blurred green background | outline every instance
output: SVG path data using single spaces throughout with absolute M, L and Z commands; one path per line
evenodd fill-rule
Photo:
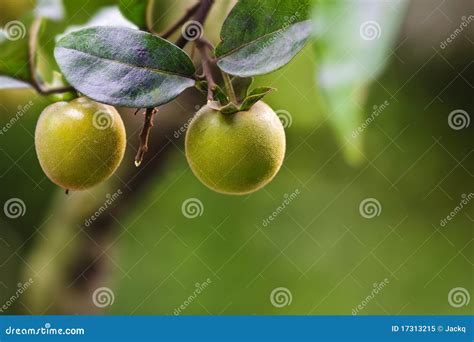
M 155 120 L 151 147 L 140 169 L 132 166 L 142 119 L 131 110 L 122 110 L 128 136 L 128 151 L 119 171 L 108 183 L 88 191 L 66 195 L 45 177 L 35 156 L 34 131 L 38 115 L 50 100 L 28 89 L 0 90 L 0 127 L 6 127 L 19 108 L 32 101 L 33 106 L 0 136 L 0 205 L 15 197 L 25 202 L 25 214 L 15 219 L 0 214 L 0 304 L 11 302 L 2 314 L 59 314 L 90 313 L 113 314 L 175 314 L 178 307 L 181 314 L 352 314 L 360 304 L 357 314 L 473 314 L 472 303 L 467 300 L 474 293 L 473 252 L 474 204 L 468 203 L 444 226 L 439 222 L 459 205 L 464 196 L 474 193 L 473 123 L 457 131 L 448 124 L 448 115 L 458 108 L 473 116 L 474 65 L 473 61 L 474 21 L 443 50 L 440 45 L 472 11 L 470 1 L 449 2 L 413 0 L 409 5 L 394 44 L 386 55 L 387 66 L 381 75 L 367 86 L 366 100 L 355 105 L 361 114 L 356 121 L 343 95 L 339 97 L 342 108 L 348 108 L 347 116 L 335 121 L 331 110 L 322 105 L 321 90 L 316 77 L 320 64 L 317 42 L 308 45 L 287 67 L 257 79 L 257 84 L 279 89 L 265 100 L 286 119 L 287 153 L 283 167 L 273 182 L 261 191 L 244 197 L 225 196 L 208 190 L 191 173 L 184 156 L 183 134 L 178 132 L 205 100 L 194 90 L 187 91 L 174 102 L 163 107 Z M 158 1 L 156 30 L 164 30 L 192 1 Z M 1 26 L 22 16 L 32 5 L 30 1 L 1 0 Z M 222 0 L 211 12 L 206 28 L 214 43 L 231 2 Z M 387 100 L 386 108 L 361 132 L 357 145 L 340 133 L 345 125 L 354 130 Z M 96 211 L 119 189 L 124 194 L 102 213 L 95 225 L 87 226 L 84 220 Z M 375 198 L 380 204 L 378 216 L 365 219 L 358 206 L 367 198 Z M 199 216 L 190 219 L 183 214 L 182 204 L 191 197 L 200 201 Z M 462 288 L 460 306 L 447 296 L 454 288 Z M 277 209 L 296 190 L 298 194 L 283 210 Z M 18 288 L 32 278 L 32 285 L 17 297 Z M 264 220 L 278 210 L 273 221 L 264 225 Z M 383 281 L 388 284 L 374 294 L 373 290 Z M 279 303 L 274 291 L 283 288 Z M 83 9 L 84 18 L 91 11 Z

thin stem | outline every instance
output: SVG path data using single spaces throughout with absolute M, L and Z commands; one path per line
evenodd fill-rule
M 144 154 L 148 151 L 148 142 L 151 129 L 153 126 L 153 118 L 158 110 L 155 108 L 147 108 L 146 110 L 144 124 L 141 132 L 139 137 L 140 141 L 140 145 L 135 158 L 135 166 L 139 167 L 143 159 Z
M 195 45 L 201 56 L 201 62 L 204 76 L 207 82 L 207 98 L 208 102 L 213 101 L 214 97 L 214 91 L 217 85 L 213 78 L 211 66 L 212 60 L 209 54 L 209 49 L 208 42 L 204 39 L 197 39 Z
M 188 9 L 184 15 L 166 31 L 164 33 L 160 34 L 161 37 L 165 39 L 169 37 L 191 18 L 194 15 L 201 4 L 202 3 L 198 2 L 196 4 L 189 8 Z
M 36 63 L 36 55 L 38 36 L 42 18 L 38 16 L 33 22 L 30 28 L 28 46 L 28 64 L 31 80 L 31 82 L 29 82 L 37 92 L 43 95 L 47 95 L 57 93 L 63 93 L 76 90 L 70 86 L 66 86 L 54 88 L 48 88 L 37 78 Z
M 235 104 L 239 103 L 238 102 L 236 97 L 235 92 L 233 88 L 231 80 L 228 74 L 221 70 L 222 75 L 227 93 L 231 102 Z

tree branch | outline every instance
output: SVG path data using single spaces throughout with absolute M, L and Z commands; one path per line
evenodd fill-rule
M 153 126 L 153 120 L 154 116 L 158 110 L 157 108 L 147 108 L 146 110 L 144 124 L 141 132 L 139 136 L 140 141 L 140 145 L 135 158 L 135 166 L 139 167 L 143 159 L 144 154 L 148 151 L 148 142 L 151 129 Z
M 160 37 L 166 39 L 170 36 L 177 30 L 185 23 L 194 15 L 201 4 L 202 3 L 198 2 L 196 4 L 189 8 L 188 9 L 184 15 L 174 24 L 166 31 L 161 34 L 160 33 Z
M 197 10 L 193 18 L 198 22 L 203 25 L 214 3 L 214 0 L 200 0 L 198 9 Z M 180 38 L 176 41 L 176 45 L 181 48 L 182 48 L 190 41 L 182 34 Z
M 212 47 L 208 41 L 200 37 L 196 42 L 196 47 L 199 52 L 201 56 L 201 61 L 203 74 L 207 82 L 207 98 L 208 102 L 213 101 L 214 97 L 214 92 L 217 84 L 214 80 L 212 73 L 211 64 L 212 64 L 212 60 L 209 54 L 209 50 L 210 46 Z

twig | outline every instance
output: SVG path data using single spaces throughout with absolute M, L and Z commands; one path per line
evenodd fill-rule
M 209 54 L 209 42 L 202 38 L 196 39 L 196 47 L 199 52 L 201 56 L 201 61 L 203 74 L 207 82 L 207 98 L 208 102 L 213 100 L 214 96 L 214 91 L 217 84 L 214 80 L 212 74 L 211 63 L 212 65 L 212 60 Z
M 135 166 L 139 167 L 143 159 L 144 154 L 148 151 L 148 141 L 151 129 L 153 126 L 153 118 L 155 114 L 158 110 L 155 108 L 147 108 L 146 110 L 144 124 L 141 132 L 139 137 L 140 139 L 140 145 L 135 158 Z
M 201 4 L 201 2 L 197 2 L 196 4 L 189 8 L 188 9 L 184 15 L 174 24 L 166 31 L 159 35 L 165 39 L 169 37 L 170 36 L 184 24 L 194 15 Z
M 43 83 L 39 81 L 37 77 L 36 64 L 36 56 L 37 44 L 38 36 L 42 18 L 38 16 L 33 22 L 30 28 L 28 46 L 28 63 L 31 80 L 31 82 L 29 82 L 37 92 L 43 95 L 47 95 L 57 93 L 63 93 L 71 91 L 75 91 L 74 87 L 68 86 L 53 88 L 46 88 Z
M 200 0 L 199 5 L 194 16 L 194 19 L 201 24 L 203 24 L 207 17 L 211 8 L 214 3 L 214 0 Z M 187 44 L 189 40 L 182 34 L 178 40 L 176 41 L 176 45 L 181 48 L 182 48 Z

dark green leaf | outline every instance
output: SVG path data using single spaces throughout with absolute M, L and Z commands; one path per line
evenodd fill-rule
M 170 101 L 187 88 L 194 85 L 193 75 L 195 71 L 192 62 L 185 52 L 174 45 L 163 39 L 141 31 L 126 28 L 112 27 L 96 27 L 73 32 L 63 37 L 57 44 L 55 51 L 55 56 L 68 82 L 82 93 L 97 101 L 113 105 L 131 107 L 153 107 Z
M 247 95 L 249 87 L 250 87 L 253 82 L 253 78 L 251 77 L 245 77 L 243 78 L 236 76 L 232 78 L 231 82 L 236 96 L 238 101 L 242 101 Z
M 229 103 L 226 105 L 218 108 L 222 114 L 232 114 L 237 112 L 240 111 L 240 108 L 238 107 L 233 103 Z
M 404 16 L 407 0 L 394 0 L 384 1 L 372 0 L 360 1 L 333 0 L 329 1 L 318 1 L 314 9 L 314 23 L 318 70 L 317 79 L 322 91 L 329 113 L 329 119 L 336 129 L 342 144 L 344 144 L 347 160 L 356 163 L 361 160 L 362 139 L 353 138 L 352 133 L 362 122 L 362 114 L 361 110 L 364 106 L 368 89 L 372 82 L 383 70 L 391 54 L 391 48 L 394 43 Z
M 275 90 L 274 88 L 266 87 L 260 87 L 254 89 L 250 92 L 248 94 L 241 105 L 240 110 L 245 111 L 250 109 L 254 104 L 260 100 L 269 93 Z
M 235 6 L 225 21 L 221 33 L 222 42 L 216 47 L 216 55 L 218 59 L 218 65 L 221 69 L 230 74 L 244 77 L 268 73 L 277 69 L 288 63 L 303 47 L 311 34 L 312 25 L 309 19 L 310 13 L 310 0 L 262 0 L 258 1 L 252 0 L 240 0 Z
M 218 101 L 220 104 L 225 105 L 229 103 L 229 99 L 222 88 L 220 86 L 216 85 L 213 91 L 214 93 L 214 100 Z M 200 82 L 196 82 L 195 86 L 198 90 L 207 95 L 208 89 L 208 85 L 207 81 L 198 81 Z
M 229 99 L 228 97 L 222 88 L 218 85 L 216 85 L 213 91 L 214 93 L 214 99 L 218 101 L 223 105 L 225 105 L 229 103 Z
M 125 18 L 126 18 L 138 26 L 139 28 L 144 29 L 147 27 L 146 19 L 147 13 L 147 7 L 149 6 L 150 0 L 119 0 L 119 8 Z
M 201 92 L 205 94 L 207 93 L 207 82 L 205 81 L 197 81 L 195 84 L 196 89 L 197 89 Z

